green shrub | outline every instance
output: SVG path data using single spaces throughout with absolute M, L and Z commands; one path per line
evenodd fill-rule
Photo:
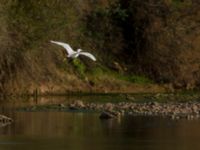
M 73 58 L 72 63 L 76 70 L 82 78 L 83 77 L 84 77 L 86 69 L 85 65 L 78 59 L 74 59 Z
M 181 9 L 182 8 L 187 8 L 188 7 L 193 3 L 190 1 L 176 0 L 172 0 L 172 5 L 176 8 L 180 8 Z

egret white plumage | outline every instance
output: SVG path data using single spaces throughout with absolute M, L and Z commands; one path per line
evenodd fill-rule
M 67 54 L 68 53 L 67 57 L 72 58 L 76 58 L 80 55 L 82 55 L 86 56 L 94 61 L 96 61 L 96 59 L 91 53 L 87 52 L 82 52 L 82 50 L 81 49 L 77 49 L 77 51 L 74 51 L 69 44 L 61 42 L 55 41 L 50 41 L 50 42 L 61 46 L 66 49 Z

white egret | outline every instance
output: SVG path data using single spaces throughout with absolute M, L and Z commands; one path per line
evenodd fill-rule
M 96 61 L 96 58 L 90 53 L 86 52 L 82 52 L 82 50 L 81 49 L 77 49 L 77 51 L 75 51 L 71 48 L 69 44 L 61 42 L 55 41 L 50 41 L 50 42 L 61 46 L 65 48 L 68 54 L 67 57 L 72 58 L 76 58 L 80 55 L 83 55 L 88 57 L 94 61 Z

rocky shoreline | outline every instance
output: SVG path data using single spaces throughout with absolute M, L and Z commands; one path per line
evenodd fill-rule
M 45 111 L 51 110 L 68 111 L 86 111 L 99 112 L 100 114 L 100 118 L 102 119 L 106 119 L 119 117 L 129 115 L 136 116 L 134 115 L 149 116 L 157 116 L 168 117 L 172 119 L 188 119 L 188 120 L 200 118 L 200 102 L 196 101 L 180 102 L 158 102 L 154 101 L 150 102 L 127 102 L 109 103 L 111 102 L 104 103 L 100 103 L 86 102 L 79 100 L 77 100 L 70 103 L 55 104 L 46 106 L 34 106 L 22 109 L 28 111 L 36 111 L 40 110 Z
M 100 118 L 112 118 L 121 116 L 126 115 L 135 115 L 154 116 L 158 116 L 169 117 L 172 119 L 179 119 L 183 118 L 190 119 L 200 118 L 200 103 L 198 102 L 169 102 L 165 103 L 151 102 L 141 103 L 129 102 L 109 103 L 102 104 L 98 103 L 84 103 L 81 101 L 76 101 L 66 106 L 70 109 L 77 110 L 93 110 L 102 112 L 100 116 Z

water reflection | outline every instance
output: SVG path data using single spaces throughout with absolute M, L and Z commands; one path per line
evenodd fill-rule
M 98 150 L 103 149 L 107 150 L 133 149 L 161 149 L 165 150 L 170 149 L 195 149 L 200 148 L 198 140 L 200 137 L 200 121 L 198 120 L 189 121 L 185 120 L 174 121 L 166 118 L 150 117 L 144 117 L 140 116 L 134 117 L 125 117 L 120 120 L 105 120 L 103 121 L 98 118 L 98 114 L 92 113 L 80 113 L 58 112 L 13 112 L 9 114 L 14 118 L 15 122 L 11 125 L 0 129 L 0 147 L 4 149 L 50 149 L 70 149 L 74 150 L 85 149 L 96 149 Z
M 39 105 L 53 103 L 61 103 L 66 101 L 66 96 L 65 98 L 55 99 L 56 98 L 48 99 L 42 99 L 36 102 L 33 100 L 18 101 L 6 102 L 2 102 L 0 112 L 14 119 L 14 121 L 11 125 L 0 128 L 0 149 L 5 150 L 19 150 L 23 149 L 36 150 L 42 150 L 46 149 L 51 150 L 62 150 L 66 149 L 73 150 L 130 150 L 147 150 L 145 149 L 155 150 L 160 149 L 165 150 L 200 149 L 200 143 L 198 142 L 200 137 L 200 120 L 173 120 L 166 118 L 159 117 L 129 116 L 111 120 L 100 120 L 98 113 L 81 112 L 77 113 L 69 112 L 30 112 L 16 111 L 16 107 L 20 106 L 35 105 Z M 68 101 L 75 100 L 72 98 L 67 98 Z

